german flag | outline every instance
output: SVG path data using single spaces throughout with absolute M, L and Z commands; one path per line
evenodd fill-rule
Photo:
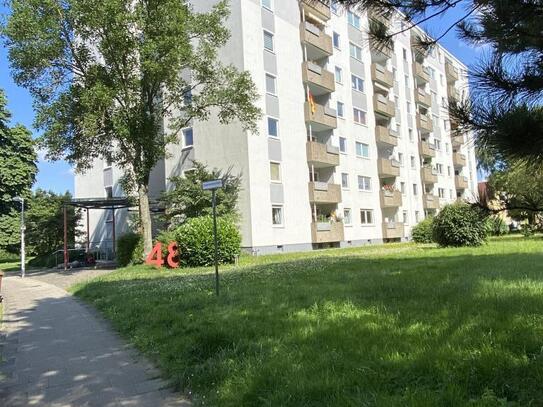
M 311 113 L 314 114 L 316 110 L 316 106 L 314 100 L 314 98 L 311 92 L 311 91 L 308 90 L 308 100 L 310 105 Z

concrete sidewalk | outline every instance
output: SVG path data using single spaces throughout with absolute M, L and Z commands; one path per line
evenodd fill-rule
M 0 340 L 0 354 L 4 360 L 0 364 L 0 404 L 5 407 L 18 406 L 156 406 L 191 406 L 188 402 L 172 392 L 158 376 L 158 372 L 134 350 L 125 344 L 91 308 L 79 302 L 61 288 L 30 278 L 6 277 L 2 285 L 2 292 L 5 298 L 4 320 Z

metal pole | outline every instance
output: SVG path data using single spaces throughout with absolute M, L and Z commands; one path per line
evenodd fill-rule
M 115 258 L 116 250 L 116 236 L 115 213 L 115 209 L 116 208 L 112 207 L 112 237 L 113 249 L 112 247 L 113 258 Z
M 26 261 L 25 257 L 25 221 L 24 202 L 24 198 L 22 198 L 21 201 L 21 277 L 24 278 L 25 276 L 25 266 Z
M 87 237 L 86 248 L 86 252 L 89 253 L 90 247 L 90 238 L 89 215 L 89 208 L 86 208 L 86 233 Z
M 217 232 L 216 209 L 216 191 L 214 188 L 212 191 L 212 199 L 213 221 L 214 248 L 215 251 L 214 256 L 215 276 L 216 294 L 219 297 L 219 284 L 218 261 L 218 249 Z
M 68 257 L 67 238 L 67 209 L 65 204 L 63 208 L 64 212 L 64 269 L 66 272 L 68 265 Z

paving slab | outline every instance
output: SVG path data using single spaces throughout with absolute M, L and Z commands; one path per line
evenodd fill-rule
M 2 285 L 2 293 L 5 299 L 3 320 L 0 337 L 0 403 L 1 407 L 35 406 L 67 407 L 92 406 L 106 407 L 135 406 L 161 407 L 178 406 L 188 407 L 192 404 L 181 395 L 172 391 L 161 378 L 156 368 L 131 347 L 125 343 L 93 309 L 77 300 L 60 287 L 32 278 L 4 277 Z

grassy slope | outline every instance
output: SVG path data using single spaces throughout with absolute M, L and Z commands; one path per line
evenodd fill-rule
M 213 294 L 213 281 L 209 268 L 160 272 L 144 267 L 127 268 L 73 289 L 77 295 L 92 303 L 110 319 L 121 333 L 152 358 L 179 389 L 193 392 L 197 401 L 207 405 L 226 406 L 268 406 L 455 405 L 498 405 L 500 398 L 519 405 L 540 405 L 543 396 L 543 240 L 512 238 L 494 241 L 481 248 L 441 249 L 403 244 L 242 259 L 241 266 L 222 273 L 222 296 L 217 300 Z

